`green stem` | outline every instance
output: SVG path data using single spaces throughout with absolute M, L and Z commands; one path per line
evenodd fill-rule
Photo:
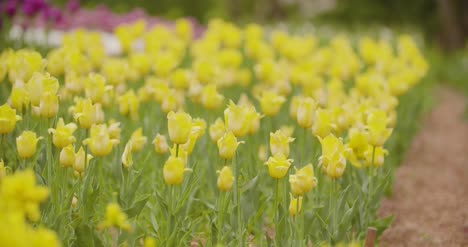
M 242 230 L 242 224 L 241 205 L 240 185 L 240 166 L 239 161 L 238 163 L 236 159 L 235 165 L 236 167 L 236 183 L 237 211 L 237 217 L 238 233 L 237 231 L 238 236 L 237 237 L 239 242 L 239 246 L 244 246 Z
M 279 229 L 279 192 L 280 186 L 279 179 L 275 179 L 276 186 L 275 187 L 275 200 L 274 207 L 275 218 L 274 216 L 275 222 L 275 241 L 277 246 L 279 246 L 280 242 L 278 227 Z
M 176 159 L 178 157 L 179 153 L 179 144 L 176 144 Z

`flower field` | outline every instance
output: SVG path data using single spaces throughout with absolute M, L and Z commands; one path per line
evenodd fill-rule
M 385 38 L 337 35 L 327 38 L 305 33 L 299 34 L 252 24 L 240 26 L 214 18 L 201 35 L 187 19 L 178 19 L 173 26 L 157 25 L 150 28 L 142 21 L 118 26 L 114 32 L 123 50 L 122 56 L 110 56 L 105 53 L 105 44 L 98 32 L 83 29 L 66 33 L 61 46 L 42 53 L 29 49 L 2 50 L 0 61 L 0 242 L 8 246 L 363 246 L 369 229 L 375 229 L 379 236 L 392 222 L 393 218 L 378 218 L 377 213 L 381 199 L 391 191 L 395 167 L 399 164 L 417 125 L 415 120 L 423 109 L 427 84 L 424 79 L 429 67 L 416 42 L 408 35 Z

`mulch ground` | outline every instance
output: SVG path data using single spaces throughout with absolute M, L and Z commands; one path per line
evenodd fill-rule
M 392 197 L 385 199 L 379 212 L 381 216 L 395 215 L 396 219 L 390 228 L 384 233 L 380 242 L 380 247 L 389 246 L 421 246 L 468 247 L 468 121 L 463 119 L 463 113 L 467 105 L 465 96 L 452 89 L 441 87 L 437 92 L 437 102 L 435 107 L 424 122 L 422 129 L 414 140 L 405 160 L 397 172 L 395 185 Z

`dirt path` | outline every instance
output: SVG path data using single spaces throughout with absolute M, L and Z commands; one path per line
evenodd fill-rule
M 387 230 L 382 238 L 380 246 L 421 246 L 468 247 L 468 122 L 461 119 L 466 103 L 464 96 L 456 91 L 446 88 L 440 88 L 437 93 L 437 104 L 426 120 L 420 134 L 415 138 L 404 162 L 397 172 L 393 197 L 384 200 L 380 212 L 381 216 L 395 215 L 396 219 L 391 228 Z

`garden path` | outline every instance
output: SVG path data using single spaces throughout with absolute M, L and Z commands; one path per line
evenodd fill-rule
M 384 200 L 379 213 L 382 217 L 394 214 L 396 218 L 391 227 L 384 234 L 380 242 L 380 247 L 417 246 L 428 247 L 432 246 L 457 247 L 468 247 L 468 121 L 462 117 L 467 104 L 465 96 L 453 89 L 441 87 L 436 94 L 437 103 L 425 121 L 420 132 L 415 138 L 409 151 L 401 167 L 397 169 L 396 180 L 392 196 Z

